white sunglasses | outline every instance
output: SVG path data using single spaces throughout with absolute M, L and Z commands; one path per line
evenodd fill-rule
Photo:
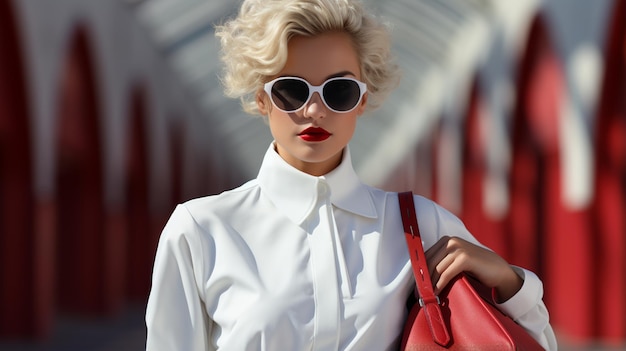
M 288 77 L 286 76 L 277 78 L 264 84 L 264 90 L 268 95 L 274 106 L 281 111 L 288 113 L 296 112 L 305 106 L 309 101 L 314 93 L 318 92 L 323 102 L 328 109 L 337 113 L 346 113 L 355 109 L 361 101 L 363 96 L 367 90 L 367 85 L 359 80 L 348 77 L 340 77 L 330 78 L 320 85 L 316 86 L 312 85 L 307 81 L 298 77 Z

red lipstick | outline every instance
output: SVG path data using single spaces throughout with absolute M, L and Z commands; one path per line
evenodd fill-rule
M 303 140 L 309 142 L 319 142 L 328 139 L 332 134 L 322 128 L 316 127 L 309 127 L 297 135 Z

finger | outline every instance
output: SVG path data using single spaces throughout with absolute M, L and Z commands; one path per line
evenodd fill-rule
M 449 238 L 445 237 L 441 239 L 427 251 L 426 255 L 427 261 L 427 266 L 433 282 L 436 281 L 436 277 L 438 276 L 437 268 L 449 253 L 448 248 L 448 244 Z M 439 268 L 439 272 L 445 269 L 445 264 Z
M 433 246 L 426 251 L 427 266 L 431 275 L 435 274 L 435 268 L 448 254 L 448 244 L 451 237 L 445 236 L 437 241 Z
M 441 250 L 446 254 L 438 263 L 434 263 L 430 265 L 431 269 L 429 270 L 433 287 L 436 287 L 439 283 L 442 274 L 447 271 L 454 261 L 454 254 L 449 254 L 445 251 Z
M 458 275 L 464 271 L 463 266 L 463 260 L 456 256 L 451 259 L 450 264 L 440 273 L 436 283 L 434 287 L 434 291 L 436 295 L 440 294 L 443 289 Z

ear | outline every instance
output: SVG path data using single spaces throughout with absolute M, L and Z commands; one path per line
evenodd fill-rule
M 356 110 L 357 111 L 357 115 L 359 116 L 363 115 L 367 107 L 368 97 L 368 92 L 366 92 L 363 96 Z
M 269 106 L 271 103 L 268 98 L 267 94 L 264 91 L 260 90 L 256 93 L 255 100 L 256 101 L 257 107 L 260 113 L 261 114 L 265 116 L 269 114 L 270 110 Z

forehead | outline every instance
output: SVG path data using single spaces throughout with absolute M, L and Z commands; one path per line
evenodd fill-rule
M 351 72 L 348 74 L 360 79 L 360 66 L 357 52 L 350 36 L 344 32 L 330 32 L 310 37 L 300 36 L 296 36 L 290 39 L 288 46 L 288 56 L 286 64 L 279 74 L 279 76 L 288 75 L 293 75 L 301 77 L 313 84 L 320 84 L 329 77 L 334 76 L 341 72 Z

